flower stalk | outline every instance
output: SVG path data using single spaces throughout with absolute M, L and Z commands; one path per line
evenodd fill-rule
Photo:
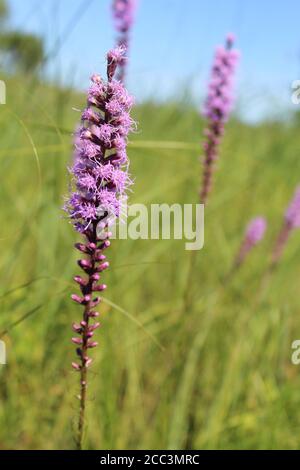
M 238 50 L 233 49 L 234 39 L 234 35 L 228 34 L 225 47 L 219 46 L 216 50 L 211 73 L 211 76 L 208 87 L 208 93 L 204 107 L 204 115 L 207 119 L 207 126 L 204 132 L 205 140 L 203 145 L 204 157 L 202 184 L 200 191 L 200 202 L 206 204 L 212 188 L 212 185 L 215 162 L 218 158 L 219 152 L 219 146 L 224 133 L 224 127 L 232 108 L 234 100 L 232 95 L 233 79 L 239 56 Z
M 207 120 L 207 126 L 204 132 L 205 139 L 203 145 L 204 154 L 203 161 L 203 168 L 202 183 L 199 194 L 200 202 L 206 205 L 212 188 L 213 177 L 215 162 L 218 158 L 220 141 L 224 133 L 224 127 L 233 105 L 232 83 L 239 55 L 238 51 L 233 48 L 235 37 L 231 34 L 227 34 L 225 47 L 220 46 L 216 49 L 208 88 L 208 92 L 204 107 L 204 115 Z M 185 287 L 183 293 L 183 311 L 185 312 L 190 309 L 192 302 L 192 288 L 196 263 L 196 251 L 192 251 L 190 255 Z
M 73 323 L 72 329 L 76 335 L 71 340 L 76 345 L 77 361 L 72 363 L 72 368 L 80 373 L 80 402 L 78 426 L 76 441 L 78 450 L 82 448 L 87 390 L 87 370 L 93 361 L 89 354 L 90 350 L 99 344 L 93 339 L 95 331 L 100 325 L 97 319 L 100 313 L 95 309 L 102 299 L 97 295 L 106 289 L 106 285 L 100 282 L 102 274 L 109 266 L 104 252 L 110 245 L 109 224 L 120 216 L 121 203 L 131 182 L 128 172 L 128 161 L 126 152 L 127 136 L 134 125 L 129 113 L 133 103 L 132 97 L 128 94 L 122 83 L 114 79 L 117 68 L 123 61 L 125 50 L 122 46 L 107 53 L 107 79 L 106 83 L 99 75 L 93 75 L 91 79 L 92 83 L 88 91 L 87 107 L 82 113 L 81 125 L 76 133 L 74 163 L 70 170 L 73 184 L 64 208 L 76 230 L 82 235 L 83 241 L 74 245 L 83 256 L 77 262 L 84 274 L 75 276 L 74 280 L 79 286 L 81 293 L 72 295 L 72 300 L 83 308 L 83 315 L 80 323 Z

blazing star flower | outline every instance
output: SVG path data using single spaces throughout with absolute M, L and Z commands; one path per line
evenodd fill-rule
M 234 265 L 236 267 L 240 266 L 244 261 L 249 252 L 263 239 L 267 227 L 267 223 L 264 217 L 257 217 L 251 220 L 246 229 L 244 238 Z
M 228 34 L 225 47 L 219 46 L 216 50 L 212 68 L 211 76 L 208 88 L 208 93 L 204 107 L 204 116 L 208 119 L 208 124 L 204 134 L 206 138 L 203 146 L 204 152 L 204 165 L 202 187 L 200 193 L 200 201 L 205 204 L 212 186 L 212 178 L 214 167 L 214 163 L 218 157 L 218 148 L 222 137 L 224 133 L 224 126 L 232 109 L 234 101 L 232 92 L 233 86 L 233 79 L 239 57 L 238 51 L 233 49 L 234 35 Z
M 280 260 L 288 240 L 291 233 L 294 229 L 300 228 L 300 185 L 296 189 L 294 196 L 284 215 L 284 221 L 280 232 L 278 236 L 273 250 L 271 267 L 275 267 Z
M 297 187 L 293 198 L 289 206 L 286 211 L 285 215 L 285 219 L 286 223 L 291 229 L 298 228 L 300 227 L 300 186 L 298 187 Z
M 119 217 L 121 204 L 120 199 L 125 196 L 127 188 L 132 184 L 128 172 L 128 161 L 126 153 L 127 137 L 133 126 L 133 122 L 129 114 L 133 101 L 122 84 L 114 79 L 115 72 L 123 59 L 125 51 L 124 47 L 119 47 L 107 54 L 107 74 L 108 80 L 104 81 L 99 75 L 93 75 L 88 93 L 86 109 L 82 113 L 82 122 L 76 133 L 74 141 L 75 149 L 73 166 L 70 170 L 72 177 L 72 190 L 67 200 L 64 208 L 75 228 L 84 238 L 84 243 L 78 243 L 74 246 L 86 257 L 78 261 L 78 265 L 84 271 L 84 276 L 75 276 L 74 280 L 80 287 L 81 295 L 73 294 L 72 299 L 84 308 L 82 321 L 73 324 L 73 331 L 78 335 L 71 339 L 77 347 L 77 355 L 80 361 L 72 363 L 73 368 L 81 374 L 80 416 L 78 430 L 78 447 L 81 446 L 83 428 L 87 378 L 87 369 L 93 360 L 87 355 L 89 350 L 98 344 L 92 340 L 95 331 L 101 324 L 90 322 L 100 314 L 94 310 L 101 300 L 98 296 L 94 297 L 95 293 L 105 290 L 106 285 L 99 282 L 101 274 L 109 265 L 103 252 L 110 246 L 108 227 L 108 217 L 112 216 Z
M 137 0 L 113 0 L 112 9 L 113 16 L 115 27 L 118 33 L 118 45 L 125 47 L 128 51 L 130 39 L 130 32 L 134 22 L 135 13 L 137 5 Z M 119 71 L 117 79 L 124 82 L 126 70 L 126 59 L 121 59 Z
M 265 218 L 261 217 L 257 217 L 251 221 L 250 222 L 247 227 L 245 235 L 245 239 L 250 247 L 251 248 L 255 246 L 259 241 L 261 241 L 265 233 L 267 225 Z

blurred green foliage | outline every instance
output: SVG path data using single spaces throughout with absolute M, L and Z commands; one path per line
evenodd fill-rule
M 14 72 L 19 71 L 25 73 L 37 71 L 37 67 L 45 61 L 44 51 L 43 39 L 33 34 L 23 32 L 19 30 L 12 30 L 8 28 L 6 24 L 5 25 L 0 32 L 0 47 L 2 63 L 4 60 L 5 69 Z M 9 19 L 9 9 L 5 0 L 0 0 L 0 21 L 3 23 Z
M 107 289 L 101 311 L 102 329 L 97 332 L 99 347 L 93 351 L 94 362 L 90 376 L 85 449 L 209 448 L 228 449 L 299 448 L 299 406 L 300 368 L 291 364 L 291 342 L 300 337 L 299 292 L 300 264 L 300 232 L 294 232 L 280 266 L 263 290 L 261 282 L 274 240 L 281 225 L 283 212 L 299 180 L 300 160 L 300 140 L 298 128 L 291 124 L 267 123 L 251 127 L 232 120 L 227 127 L 213 193 L 205 214 L 205 247 L 197 255 L 191 291 L 193 302 L 189 311 L 182 311 L 182 296 L 190 257 L 181 241 L 164 240 L 150 241 L 114 240 L 108 254 L 111 267 L 105 274 Z M 67 169 L 71 156 L 71 133 L 80 117 L 71 107 L 84 107 L 85 97 L 70 90 L 44 86 L 24 77 L 7 80 L 9 104 L 0 107 L 2 182 L 0 188 L 1 209 L 0 213 L 1 245 L 0 328 L 8 350 L 8 364 L 0 367 L 0 449 L 62 449 L 74 447 L 73 428 L 77 418 L 78 375 L 69 366 L 75 355 L 70 324 L 81 317 L 81 309 L 71 302 L 70 295 L 76 289 L 71 278 L 78 272 L 73 244 L 78 238 L 62 215 L 61 208 L 69 179 Z M 135 185 L 129 201 L 147 204 L 161 202 L 197 203 L 203 123 L 196 112 L 183 104 L 158 105 L 147 103 L 134 109 L 139 131 L 130 138 L 129 154 Z M 253 215 L 265 215 L 270 223 L 266 239 L 256 248 L 240 271 L 225 288 L 223 280 L 238 249 L 245 225 Z
M 4 54 L 9 55 L 8 68 L 14 70 L 16 69 L 27 73 L 35 70 L 39 64 L 43 63 L 44 57 L 44 48 L 42 39 L 32 34 L 27 34 L 17 31 L 11 31 L 0 34 L 0 49 Z
M 9 11 L 7 3 L 5 0 L 0 0 L 0 20 L 2 21 L 6 19 L 8 17 Z

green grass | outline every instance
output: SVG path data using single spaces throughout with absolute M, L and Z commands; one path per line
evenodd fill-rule
M 190 256 L 179 241 L 114 241 L 109 252 L 111 268 L 104 276 L 108 287 L 102 307 L 102 328 L 98 334 L 100 345 L 93 353 L 95 361 L 90 371 L 89 396 L 84 446 L 89 449 L 180 448 L 228 449 L 299 448 L 300 414 L 299 408 L 300 368 L 291 364 L 291 342 L 300 337 L 299 286 L 300 232 L 295 232 L 291 237 L 282 262 L 265 291 L 260 290 L 261 279 L 267 266 L 271 248 L 281 224 L 283 212 L 300 178 L 300 135 L 297 127 L 273 123 L 250 127 L 233 120 L 228 126 L 216 175 L 214 191 L 205 214 L 205 248 L 198 253 L 191 291 L 194 305 L 187 311 L 182 312 L 182 297 Z M 16 78 L 7 82 L 7 106 L 0 106 L 1 138 L 0 234 L 1 246 L 0 328 L 8 349 L 8 364 L 0 367 L 0 449 L 66 449 L 74 447 L 74 428 L 77 418 L 78 375 L 69 365 L 74 358 L 70 324 L 81 316 L 80 308 L 71 302 L 70 295 L 74 290 L 72 276 L 78 272 L 73 244 L 78 238 L 62 215 L 60 208 L 68 183 L 67 167 L 71 153 L 71 139 L 69 133 L 75 127 L 79 114 L 71 110 L 84 106 L 84 96 L 71 92 Z M 135 109 L 139 130 L 130 140 L 129 153 L 135 184 L 131 201 L 149 204 L 153 202 L 197 202 L 200 173 L 199 153 L 203 124 L 195 111 L 182 104 L 158 106 L 148 103 Z M 251 255 L 239 273 L 225 289 L 222 282 L 238 248 L 245 225 L 256 214 L 265 214 L 269 222 L 269 229 L 265 240 Z

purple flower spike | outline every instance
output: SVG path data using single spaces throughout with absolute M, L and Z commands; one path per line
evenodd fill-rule
M 75 323 L 72 328 L 78 336 L 72 338 L 72 342 L 77 345 L 77 354 L 79 358 L 79 364 L 73 361 L 72 368 L 80 373 L 81 392 L 77 444 L 81 449 L 87 384 L 87 369 L 92 362 L 87 353 L 90 349 L 96 347 L 98 343 L 90 340 L 99 326 L 99 322 L 91 323 L 99 314 L 92 309 L 102 301 L 100 297 L 94 298 L 95 293 L 106 289 L 106 285 L 98 281 L 102 274 L 109 266 L 103 251 L 109 247 L 111 234 L 108 230 L 110 216 L 119 217 L 121 206 L 121 199 L 126 196 L 127 188 L 132 184 L 128 172 L 128 163 L 126 151 L 128 133 L 132 130 L 134 124 L 129 114 L 133 101 L 121 82 L 114 79 L 117 69 L 122 63 L 124 56 L 124 47 L 119 47 L 107 54 L 107 74 L 108 80 L 104 81 L 99 75 L 92 75 L 92 83 L 88 91 L 87 106 L 82 113 L 82 122 L 76 133 L 74 159 L 73 166 L 70 170 L 72 177 L 72 190 L 66 202 L 64 209 L 67 213 L 74 227 L 84 238 L 83 242 L 74 245 L 83 258 L 78 260 L 78 264 L 84 275 L 73 277 L 80 289 L 81 295 L 73 294 L 72 299 L 83 308 L 83 317 L 79 324 Z
M 234 100 L 232 92 L 233 86 L 233 79 L 239 57 L 238 51 L 233 48 L 235 37 L 230 33 L 226 39 L 226 43 L 225 47 L 219 46 L 216 50 L 212 68 L 211 75 L 208 87 L 208 94 L 204 106 L 204 115 L 208 121 L 207 127 L 205 131 L 205 141 L 203 146 L 204 152 L 204 165 L 202 187 L 200 193 L 200 199 L 201 203 L 205 204 L 212 187 L 212 177 L 214 169 L 214 164 L 218 157 L 218 150 L 220 142 L 224 132 L 224 125 L 228 119 L 233 106 Z
M 267 223 L 264 217 L 257 217 L 251 220 L 246 229 L 244 238 L 239 251 L 238 255 L 234 264 L 234 268 L 239 267 L 244 261 L 249 252 L 263 239 L 267 227 Z
M 133 25 L 138 0 L 113 0 L 112 9 L 113 16 L 115 27 L 118 33 L 118 38 L 117 42 L 118 46 L 125 47 L 127 51 L 129 48 L 130 36 L 130 32 Z M 120 81 L 124 82 L 126 70 L 126 59 L 122 58 L 120 65 L 119 72 L 117 77 Z
M 291 233 L 295 229 L 300 228 L 300 185 L 296 189 L 294 196 L 287 209 L 284 216 L 284 222 L 278 236 L 273 250 L 271 267 L 273 268 L 277 265 L 280 260 Z
M 300 226 L 300 186 L 298 187 L 297 187 L 295 192 L 294 197 L 286 211 L 285 216 L 286 223 L 292 228 L 299 228 Z
M 245 238 L 250 246 L 252 247 L 256 245 L 259 241 L 261 241 L 264 236 L 267 226 L 266 220 L 262 217 L 257 217 L 250 222 L 247 227 L 245 235 Z

